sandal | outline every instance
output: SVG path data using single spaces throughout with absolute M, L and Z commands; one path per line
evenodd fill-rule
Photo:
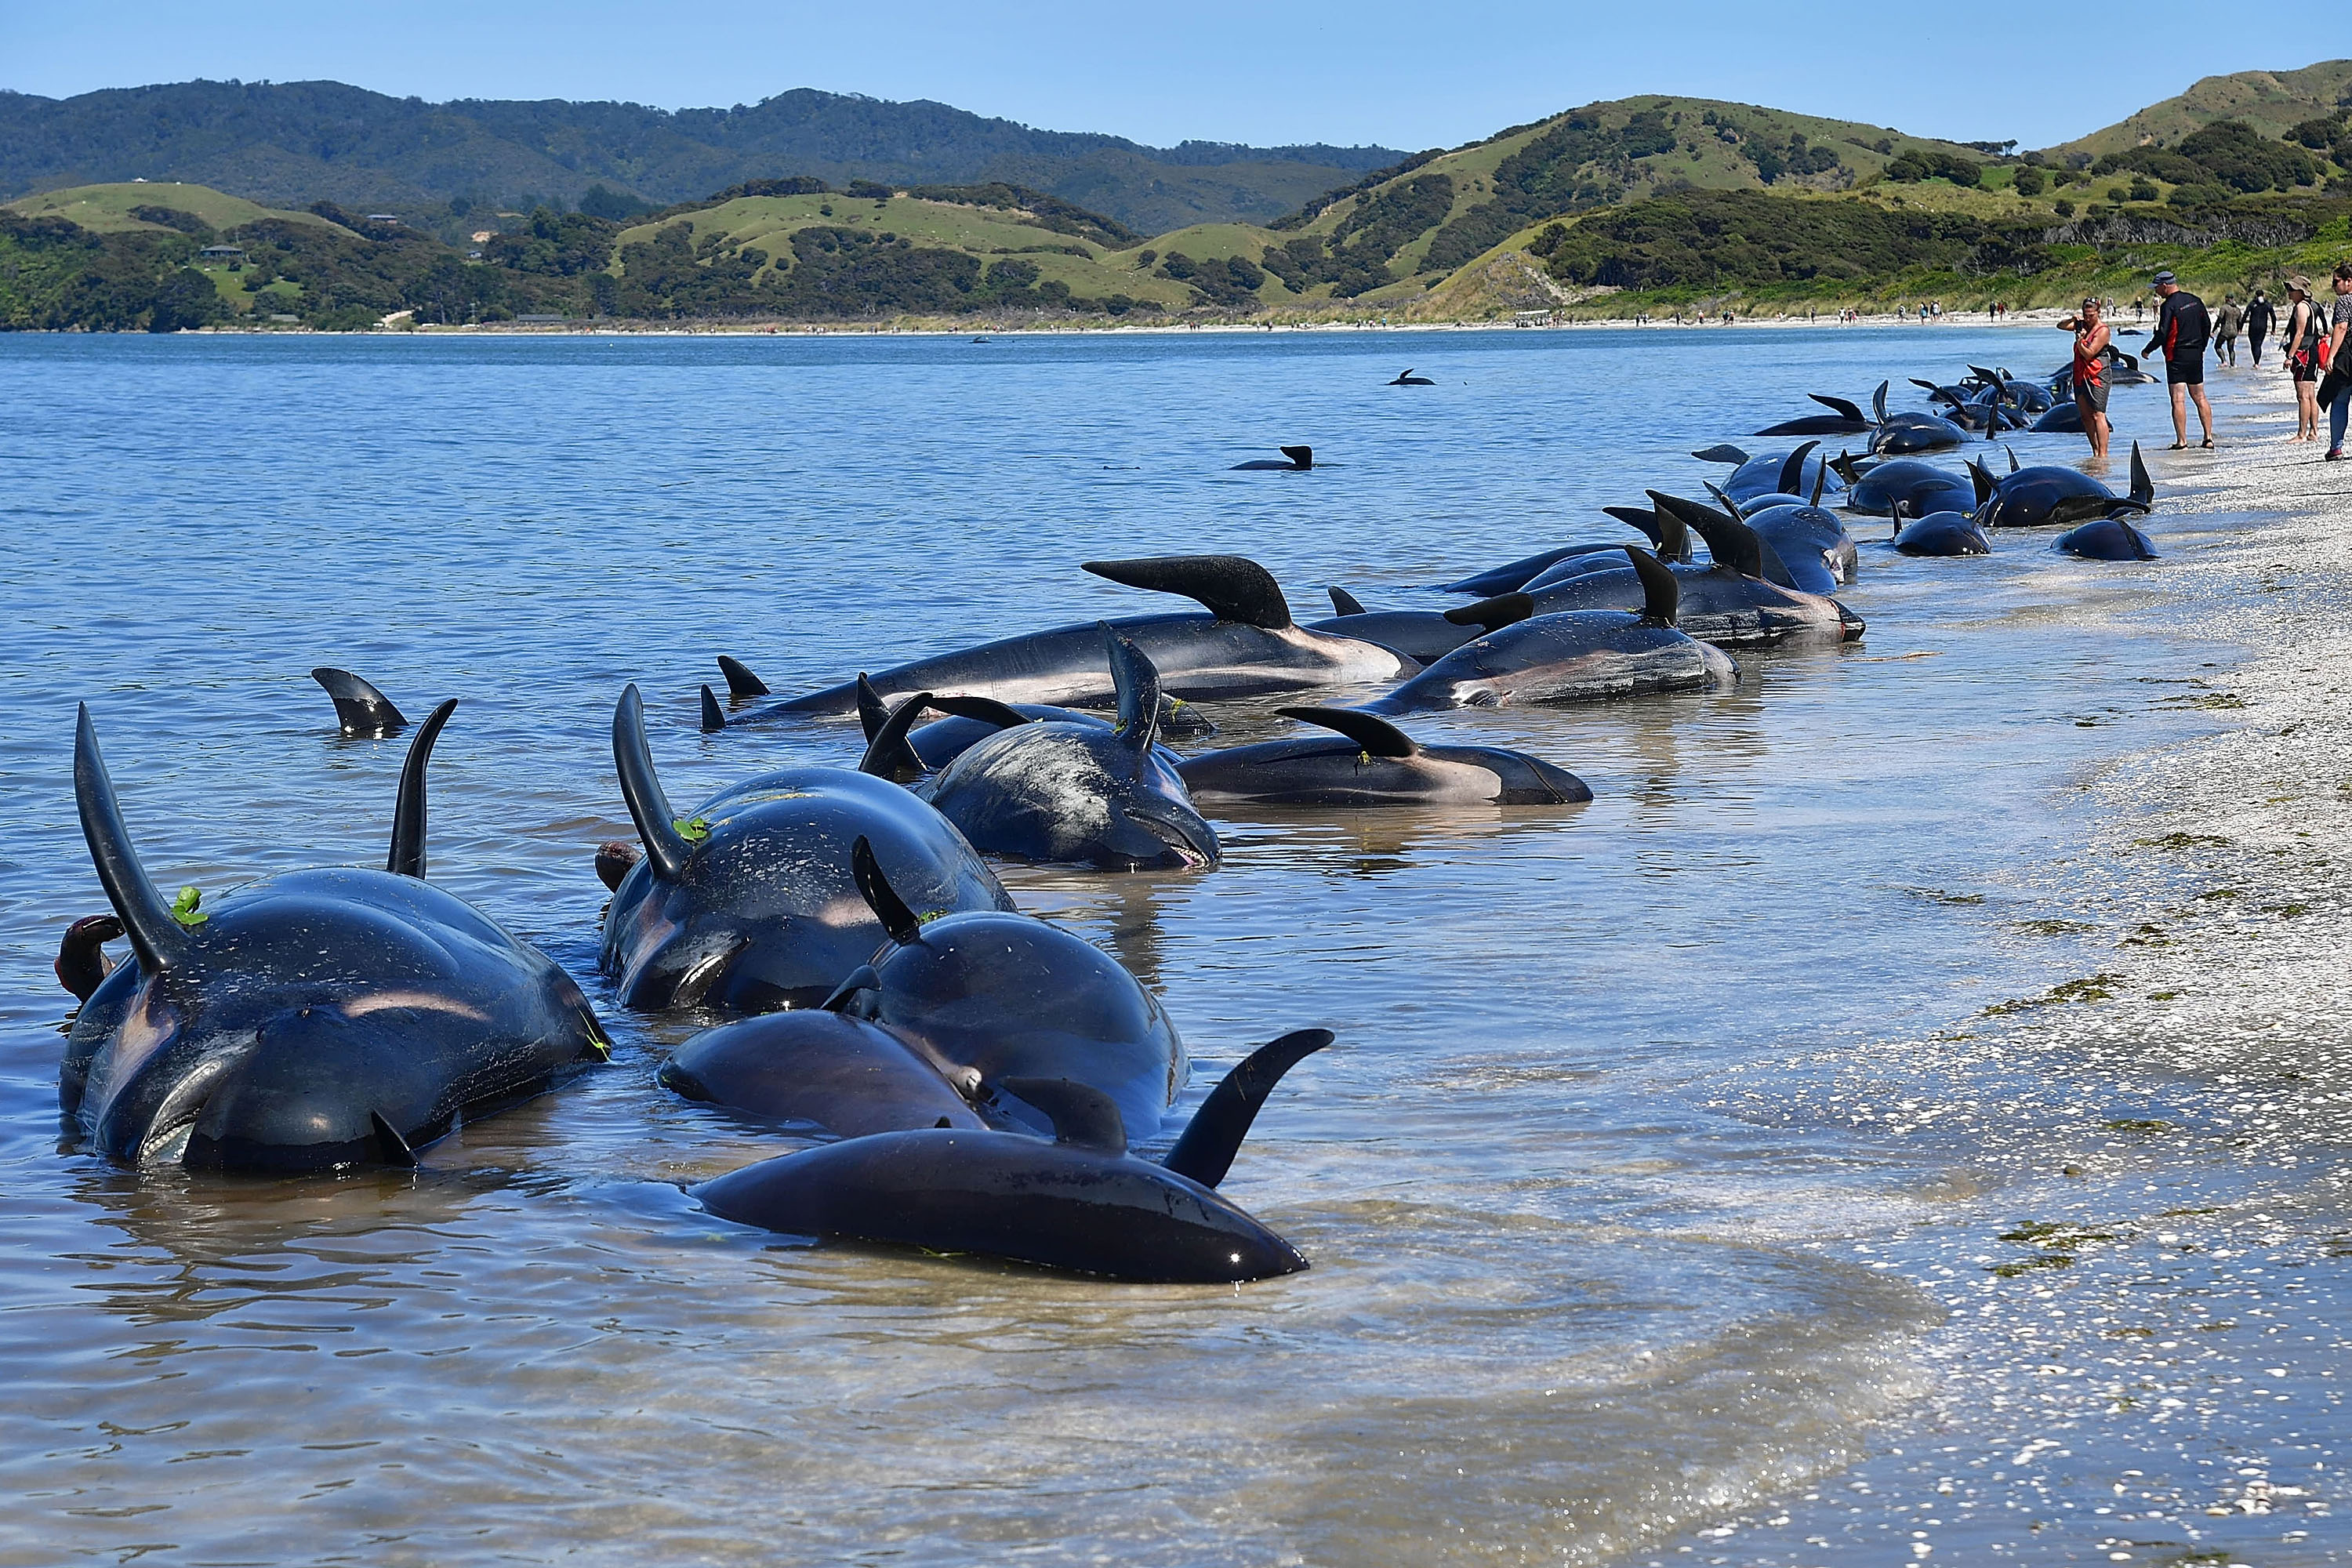
M 2213 449 L 2214 446 L 2214 442 L 2210 437 L 2207 437 L 2200 443 L 2202 449 Z
M 2183 442 L 2177 442 L 2170 445 L 2167 449 L 2175 451 L 2187 450 L 2187 444 Z

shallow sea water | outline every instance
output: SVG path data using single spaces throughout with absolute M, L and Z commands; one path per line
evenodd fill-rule
M 627 833 L 606 744 L 614 696 L 641 681 L 667 784 L 679 800 L 785 758 L 855 762 L 847 727 L 696 734 L 695 690 L 728 651 L 784 691 L 1023 627 L 1157 607 L 1075 568 L 1097 556 L 1239 550 L 1266 563 L 1307 619 L 1332 582 L 1378 605 L 1452 603 L 1425 585 L 1567 538 L 1613 536 L 1596 507 L 1720 474 L 1687 453 L 1885 379 L 2057 360 L 2038 334 L 1946 329 L 946 339 L 0 339 L 7 658 L 0 670 L 0 1561 L 1416 1563 L 2030 1560 L 2335 1562 L 2340 1121 L 2251 1153 L 2182 1112 L 2225 1068 L 2169 1068 L 2074 1043 L 2074 1018 L 2129 1016 L 2083 987 L 2134 928 L 2092 902 L 2200 896 L 2131 858 L 2129 763 L 2214 744 L 2250 653 L 2176 584 L 2248 523 L 2228 510 L 2156 520 L 2167 561 L 2132 568 L 2064 561 L 2030 534 L 1979 562 L 1913 561 L 1864 545 L 1862 644 L 1749 657 L 1737 692 L 1415 720 L 1417 734 L 1524 745 L 1588 778 L 1585 808 L 1229 816 L 1222 870 L 1143 878 L 1008 868 L 1019 902 L 1104 943 L 1161 994 L 1198 1059 L 1189 1106 L 1253 1043 L 1311 1024 L 1339 1034 L 1270 1101 L 1226 1188 L 1314 1259 L 1309 1273 L 1234 1289 L 1143 1289 L 880 1249 L 797 1247 L 702 1216 L 682 1187 L 787 1145 L 767 1130 L 670 1097 L 652 1075 L 690 1026 L 624 1015 L 594 979 L 597 841 Z M 618 1047 L 610 1068 L 434 1146 L 418 1173 L 288 1184 L 131 1173 L 70 1149 L 55 1111 L 58 931 L 102 905 L 75 826 L 68 766 L 74 701 L 91 702 L 133 833 L 164 887 L 380 856 L 404 742 L 342 742 L 308 668 L 357 668 L 410 710 L 464 700 L 435 757 L 431 872 L 587 981 Z M 1309 474 L 1230 474 L 1227 464 L 1304 439 L 1324 465 Z M 2156 437 L 2160 392 L 2118 392 L 2124 434 Z M 1228 744 L 1280 724 L 1247 703 L 1214 710 Z M 2025 437 L 2020 457 L 2074 459 L 2078 440 Z M 1381 386 L 1409 362 L 1438 386 Z

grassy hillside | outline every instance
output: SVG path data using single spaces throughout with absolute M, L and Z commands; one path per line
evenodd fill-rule
M 0 205 L 0 209 L 28 217 L 58 217 L 98 234 L 132 231 L 188 232 L 190 217 L 216 231 L 269 219 L 323 226 L 326 220 L 306 212 L 278 211 L 202 185 L 175 183 L 136 183 L 81 186 L 40 194 Z
M 800 89 L 735 109 L 667 110 L 614 102 L 466 100 L 432 104 L 331 82 L 249 83 L 199 81 L 94 92 L 59 100 L 0 90 L 0 197 L 133 177 L 200 183 L 271 205 L 301 207 L 323 198 L 362 211 L 383 210 L 455 238 L 468 210 L 577 205 L 601 189 L 605 217 L 689 199 L 750 180 L 807 174 L 838 184 L 862 178 L 911 184 L 1007 182 L 1048 191 L 1147 232 L 1195 222 L 1271 218 L 1400 155 L 1388 148 L 1255 147 L 1195 142 L 1157 149 L 1104 134 L 1045 132 L 930 102 L 896 102 Z
M 2146 145 L 2172 146 L 2192 132 L 2218 120 L 2241 120 L 2271 138 L 2279 138 L 2301 121 L 2335 115 L 2352 89 L 2352 60 L 2335 60 L 2282 72 L 2248 71 L 2201 79 L 2184 93 L 2146 108 L 2118 122 L 2051 150 L 2054 153 L 2082 153 L 2094 158 Z

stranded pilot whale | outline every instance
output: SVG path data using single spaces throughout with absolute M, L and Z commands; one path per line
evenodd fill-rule
M 911 1246 L 936 1252 L 975 1252 L 1135 1282 L 1225 1284 L 1297 1272 L 1308 1263 L 1289 1243 L 1215 1192 L 1266 1097 L 1292 1065 L 1332 1042 L 1328 1030 L 1297 1031 L 1260 1047 L 1220 1082 L 1161 1163 L 1134 1157 L 1116 1106 L 1082 1083 L 1046 1078 L 1013 1078 L 1003 1086 L 1052 1117 L 1055 1142 L 1013 1132 L 936 1129 L 880 1133 L 774 1157 L 693 1188 L 706 1211 L 720 1218 L 784 1233 Z
M 1433 379 L 1417 375 L 1409 368 L 1387 384 L 1393 386 L 1418 385 L 1432 385 L 1435 384 Z
M 632 683 L 615 705 L 612 748 L 623 794 L 643 845 L 643 855 L 623 870 L 600 853 L 600 871 L 614 877 L 600 960 L 628 1008 L 701 1007 L 753 1013 L 820 1003 L 870 953 L 884 933 L 850 885 L 850 841 L 867 838 L 912 897 L 927 910 L 1008 910 L 1011 898 L 962 836 L 936 811 L 892 783 L 845 769 L 804 764 L 761 774 L 721 790 L 685 817 L 675 815 L 652 765 L 638 689 Z
M 144 869 L 126 831 L 87 708 L 79 716 L 75 754 L 76 802 L 95 868 L 133 956 L 94 984 L 72 1025 L 60 1074 L 59 1103 L 92 1147 L 117 1161 L 236 1171 L 310 1172 L 367 1164 L 415 1164 L 415 1149 L 605 1058 L 606 1045 L 579 986 L 557 965 L 467 905 L 425 883 L 426 770 L 434 742 L 457 704 L 440 705 L 418 730 L 403 768 L 386 869 L 320 868 L 274 875 L 233 889 L 209 908 L 193 887 L 167 905 Z
M 1204 610 L 1120 617 L 1108 623 L 1150 658 L 1168 694 L 1192 701 L 1394 680 L 1412 670 L 1414 662 L 1375 644 L 1297 626 L 1279 585 L 1263 565 L 1239 556 L 1181 556 L 1085 563 L 1084 570 L 1124 585 L 1193 598 Z M 1003 639 L 881 670 L 868 679 L 880 698 L 894 702 L 917 692 L 991 697 L 1000 701 L 1101 706 L 1114 700 L 1097 622 L 1090 621 Z M 856 710 L 857 684 L 846 682 L 730 719 L 730 725 L 781 716 L 847 714 Z M 741 665 L 721 660 L 730 679 Z M 736 696 L 756 695 L 731 685 Z
M 1314 467 L 1312 447 L 1304 445 L 1280 447 L 1285 460 L 1250 459 L 1232 466 L 1231 471 L 1307 471 Z
M 1423 804 L 1564 805 L 1590 802 L 1591 790 L 1575 775 L 1521 752 L 1486 746 L 1421 745 L 1387 721 L 1360 710 L 1286 707 L 1280 714 L 1332 733 L 1273 741 L 1203 753 L 1185 761 L 1181 772 L 1196 800 L 1300 805 L 1373 806 Z

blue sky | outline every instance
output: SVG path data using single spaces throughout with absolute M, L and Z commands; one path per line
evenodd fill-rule
M 395 5 L 247 0 L 217 6 L 152 0 L 0 0 L 0 86 L 49 96 L 195 77 L 285 80 L 330 78 L 399 95 L 622 99 L 669 108 L 751 102 L 796 86 L 940 101 L 1050 129 L 1109 132 L 1160 145 L 1181 140 L 1370 142 L 1408 149 L 1458 143 L 1594 99 L 1652 91 L 1717 97 L 1843 117 L 1958 140 L 2018 137 L 2029 147 L 2080 135 L 2214 72 L 2302 66 L 2325 44 L 2325 29 L 2215 28 L 2215 9 L 2166 0 L 2127 8 L 2100 3 L 2059 14 L 2018 7 L 1703 0 L 1674 5 L 1395 3 L 1017 7 L 915 0 L 697 0 L 690 5 L 584 0 L 414 0 Z

